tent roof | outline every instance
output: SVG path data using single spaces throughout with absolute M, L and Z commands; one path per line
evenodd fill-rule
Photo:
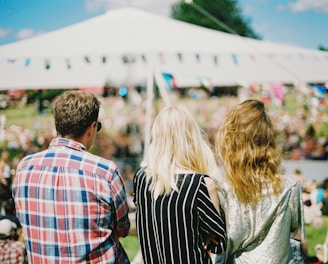
M 110 11 L 97 17 L 51 32 L 28 39 L 6 45 L 0 46 L 0 68 L 5 78 L 0 79 L 0 88 L 35 88 L 92 86 L 103 85 L 108 81 L 114 84 L 138 84 L 145 83 L 147 73 L 150 69 L 162 72 L 169 72 L 174 74 L 181 86 L 195 85 L 203 77 L 210 79 L 213 84 L 228 84 L 242 82 L 292 82 L 296 81 L 311 82 L 328 81 L 328 53 L 298 47 L 245 38 L 209 29 L 149 13 L 138 9 L 130 8 L 123 8 Z M 46 64 L 50 65 L 50 69 L 45 69 Z M 106 62 L 101 62 L 105 56 Z
M 202 27 L 157 15 L 141 10 L 133 8 L 125 8 L 121 9 L 116 9 L 94 18 L 51 32 L 28 39 L 2 46 L 0 50 L 0 57 L 57 57 L 68 56 L 72 57 L 77 56 L 95 54 L 101 55 L 105 54 L 130 53 L 174 53 L 178 52 L 185 53 L 257 53 L 255 52 L 274 53 L 307 52 L 308 50 L 299 47 L 276 44 L 264 41 L 254 40 Z

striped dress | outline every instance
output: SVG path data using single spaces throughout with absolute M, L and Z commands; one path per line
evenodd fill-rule
M 177 184 L 179 191 L 172 191 L 170 194 L 162 195 L 155 199 L 152 193 L 148 190 L 148 186 L 146 182 L 146 174 L 142 168 L 137 171 L 134 180 L 134 187 L 135 195 L 134 200 L 137 208 L 136 215 L 136 222 L 141 249 L 143 257 L 145 263 L 153 264 L 158 263 L 212 263 L 209 254 L 204 248 L 205 236 L 210 235 L 217 241 L 221 241 L 218 245 L 210 244 L 208 247 L 212 253 L 220 253 L 225 249 L 226 243 L 226 235 L 224 218 L 219 215 L 211 201 L 209 195 L 204 178 L 209 176 L 201 174 L 177 174 L 178 180 Z

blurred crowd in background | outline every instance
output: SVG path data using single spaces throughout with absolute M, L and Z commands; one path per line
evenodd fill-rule
M 106 158 L 114 160 L 120 167 L 127 183 L 127 192 L 132 191 L 130 182 L 136 169 L 140 164 L 143 158 L 146 120 L 146 91 L 141 89 L 131 89 L 123 95 L 119 90 L 106 90 L 106 96 L 99 95 L 102 105 L 99 118 L 103 124 L 103 129 L 98 135 L 92 151 Z M 301 94 L 295 97 L 295 104 L 299 105 L 292 114 L 287 111 L 285 102 L 266 92 L 260 92 L 256 91 L 246 96 L 261 98 L 268 106 L 271 115 L 276 121 L 285 160 L 328 160 L 328 117 L 325 98 L 318 98 L 314 93 L 306 95 Z M 9 163 L 12 176 L 18 161 L 25 155 L 36 152 L 48 147 L 50 140 L 56 136 L 53 123 L 42 124 L 37 118 L 31 120 L 33 128 L 28 128 L 18 124 L 8 124 L 6 115 L 0 112 L 0 132 L 1 150 L 10 153 Z M 235 95 L 230 89 L 229 93 L 219 97 L 215 96 L 208 96 L 207 90 L 201 89 L 182 92 L 171 92 L 170 96 L 173 103 L 185 104 L 192 112 L 207 135 L 210 142 L 214 142 L 215 135 L 218 128 L 231 108 L 239 101 L 243 100 L 246 95 L 240 95 L 236 89 Z M 36 100 L 34 104 L 39 115 L 51 115 L 51 101 L 43 100 Z M 155 95 L 152 110 L 152 118 L 160 110 L 164 103 Z

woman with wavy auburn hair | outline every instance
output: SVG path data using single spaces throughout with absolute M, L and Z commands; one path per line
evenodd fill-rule
M 303 206 L 300 186 L 294 178 L 281 174 L 281 150 L 277 142 L 277 133 L 270 117 L 266 112 L 263 102 L 256 100 L 246 100 L 233 108 L 228 115 L 217 133 L 216 144 L 217 153 L 224 170 L 225 177 L 223 187 L 219 190 L 220 201 L 226 214 L 227 232 L 228 241 L 226 255 L 227 263 L 266 263 L 275 264 L 290 263 L 292 256 L 290 238 L 294 236 L 301 240 L 304 238 Z
M 180 106 L 168 106 L 160 111 L 155 120 L 152 128 L 151 141 L 145 161 L 146 166 L 139 169 L 134 178 L 134 183 L 136 211 L 136 222 L 142 255 L 145 263 L 211 263 L 209 251 L 220 254 L 225 250 L 226 240 L 224 217 L 218 204 L 217 190 L 215 181 L 208 176 L 218 174 L 218 169 L 214 155 L 208 143 L 204 138 L 200 128 L 192 115 L 184 108 Z

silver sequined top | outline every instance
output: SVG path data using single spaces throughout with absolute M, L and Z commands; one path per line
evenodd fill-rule
M 221 205 L 225 211 L 227 228 L 227 244 L 226 259 L 233 256 L 236 264 L 266 264 L 264 263 L 276 264 L 293 263 L 288 261 L 291 257 L 290 238 L 298 231 L 300 231 L 302 240 L 304 237 L 304 221 L 303 204 L 300 185 L 294 177 L 285 175 L 283 178 L 283 192 L 278 196 L 270 195 L 270 193 L 255 206 L 245 206 L 240 203 L 228 183 L 223 183 L 222 188 L 219 192 L 220 200 Z

